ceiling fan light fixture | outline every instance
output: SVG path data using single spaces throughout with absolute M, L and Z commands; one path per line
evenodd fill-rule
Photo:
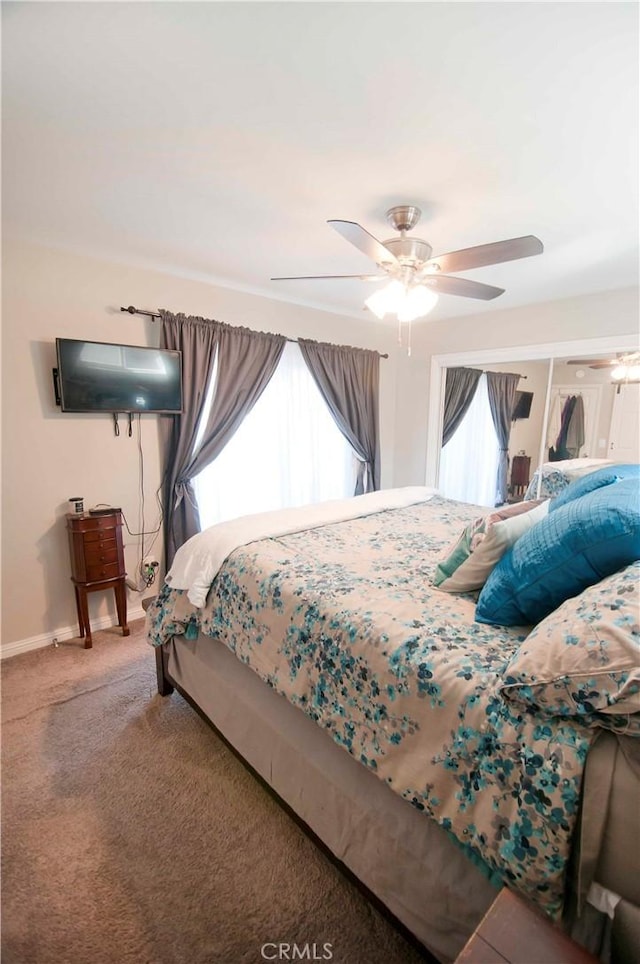
M 393 280 L 382 288 L 373 293 L 370 297 L 365 300 L 365 305 L 378 319 L 383 320 L 386 314 L 395 313 L 398 306 L 402 304 L 405 296 L 404 286 L 398 280 Z
M 635 381 L 640 379 L 640 364 L 620 364 L 611 371 L 611 377 L 613 381 L 633 380 Z
M 383 288 L 377 291 L 365 301 L 365 306 L 381 320 L 388 314 L 396 315 L 399 322 L 409 322 L 426 315 L 434 308 L 438 300 L 438 295 L 429 288 L 422 285 L 416 285 L 406 288 L 399 280 L 393 280 Z
M 398 321 L 403 322 L 409 322 L 425 316 L 434 308 L 438 301 L 438 296 L 434 291 L 427 287 L 422 285 L 416 285 L 407 291 L 404 303 L 397 313 Z

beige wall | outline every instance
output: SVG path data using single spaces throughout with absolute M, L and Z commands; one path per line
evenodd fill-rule
M 138 457 L 136 438 L 114 437 L 109 416 L 62 414 L 54 405 L 51 377 L 57 336 L 139 344 L 157 344 L 158 328 L 150 320 L 119 312 L 119 305 L 132 303 L 145 308 L 163 307 L 261 329 L 378 349 L 391 355 L 381 363 L 382 486 L 420 484 L 424 482 L 430 359 L 432 354 L 637 332 L 638 320 L 637 289 L 618 291 L 467 318 L 414 325 L 412 357 L 397 346 L 395 326 L 336 315 L 133 267 L 5 239 L 3 254 L 3 570 L 2 645 L 41 642 L 75 629 L 75 609 L 69 575 L 68 551 L 63 518 L 69 496 L 82 495 L 87 506 L 102 502 L 122 506 L 132 532 L 139 532 Z M 157 526 L 155 494 L 160 476 L 155 416 L 141 419 L 145 464 L 146 529 Z M 113 601 L 99 593 L 89 597 L 92 617 L 108 619 L 113 614 Z M 127 534 L 126 565 L 133 574 L 139 555 L 139 538 Z M 130 593 L 130 610 L 139 609 L 140 597 Z
M 55 336 L 135 344 L 157 344 L 158 326 L 148 319 L 121 313 L 118 306 L 132 304 L 149 309 L 160 307 L 266 330 L 377 349 L 392 355 L 381 363 L 381 429 L 383 486 L 392 485 L 395 417 L 395 334 L 382 325 L 327 313 L 141 269 L 98 260 L 63 251 L 5 240 L 3 255 L 3 563 L 2 645 L 32 643 L 77 629 L 64 520 L 69 496 L 82 495 L 87 507 L 101 502 L 122 507 L 132 532 L 140 532 L 138 455 L 136 439 L 127 437 L 124 418 L 120 437 L 115 438 L 110 415 L 64 415 L 54 404 L 51 370 L 55 366 Z M 156 416 L 141 418 L 145 465 L 146 529 L 155 528 L 158 518 L 155 494 L 160 480 Z M 113 612 L 112 594 L 94 593 L 89 598 L 93 618 L 108 618 Z M 125 532 L 127 569 L 134 574 L 139 554 L 139 539 Z M 140 609 L 140 596 L 129 593 L 130 610 Z
M 414 324 L 412 356 L 399 355 L 397 365 L 397 381 L 394 485 L 422 484 L 425 477 L 428 397 L 431 357 L 437 354 L 550 343 L 614 335 L 637 335 L 639 313 L 638 288 L 629 288 L 477 315 L 434 322 L 425 321 Z

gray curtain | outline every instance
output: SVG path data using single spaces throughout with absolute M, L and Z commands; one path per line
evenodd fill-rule
M 360 461 L 355 490 L 355 495 L 380 489 L 379 400 L 379 356 L 377 352 L 322 343 L 299 338 L 299 345 L 306 363 L 341 432 L 351 445 Z
M 458 367 L 460 368 L 447 368 L 443 420 L 442 446 L 446 444 L 452 437 L 462 421 L 470 406 L 476 391 L 479 380 L 482 374 L 481 370 Z
M 213 371 L 218 339 L 218 326 L 205 319 L 172 314 L 161 310 L 160 347 L 182 351 L 183 411 L 180 415 L 161 416 L 159 421 L 161 445 L 164 456 L 162 495 L 164 518 L 165 565 L 168 571 L 177 548 L 184 540 L 184 533 L 192 530 L 198 519 L 197 507 L 190 482 L 184 471 L 194 449 L 197 430 L 202 414 L 207 388 Z
M 163 499 L 165 517 L 165 565 L 169 568 L 178 547 L 201 529 L 192 479 L 218 455 L 258 399 L 275 370 L 285 344 L 285 338 L 230 326 L 219 322 L 161 311 L 161 347 L 182 350 L 183 386 L 183 411 L 180 415 L 161 418 L 161 437 L 164 453 Z M 214 365 L 216 369 L 213 399 L 201 441 L 197 449 L 195 445 Z
M 500 453 L 497 482 L 497 498 L 499 503 L 505 502 L 507 498 L 508 486 L 507 480 L 508 472 L 508 448 L 516 390 L 520 378 L 519 374 L 487 372 L 487 385 L 490 408 L 499 443 Z
M 257 401 L 269 382 L 280 360 L 286 341 L 285 336 L 253 331 L 219 323 L 218 360 L 214 394 L 201 446 L 187 467 L 190 477 L 195 476 L 219 455 Z

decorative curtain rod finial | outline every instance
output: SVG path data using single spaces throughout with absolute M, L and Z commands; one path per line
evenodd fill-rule
M 160 312 L 155 312 L 138 309 L 134 305 L 130 305 L 127 307 L 120 306 L 120 310 L 124 312 L 125 311 L 131 314 L 137 314 L 146 316 L 150 317 L 154 320 L 161 317 Z

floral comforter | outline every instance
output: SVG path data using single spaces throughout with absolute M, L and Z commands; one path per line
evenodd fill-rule
M 177 634 L 194 635 L 200 632 L 220 639 L 271 686 L 328 731 L 335 741 L 395 791 L 446 829 L 472 855 L 555 917 L 561 910 L 565 871 L 577 814 L 584 763 L 593 732 L 560 720 L 539 719 L 511 706 L 498 693 L 502 671 L 529 629 L 491 627 L 474 622 L 475 596 L 449 594 L 436 590 L 429 582 L 438 557 L 480 510 L 435 496 L 430 502 L 252 543 L 233 552 L 215 578 L 204 609 L 196 609 L 181 591 L 164 586 L 148 614 L 149 641 L 159 646 Z

